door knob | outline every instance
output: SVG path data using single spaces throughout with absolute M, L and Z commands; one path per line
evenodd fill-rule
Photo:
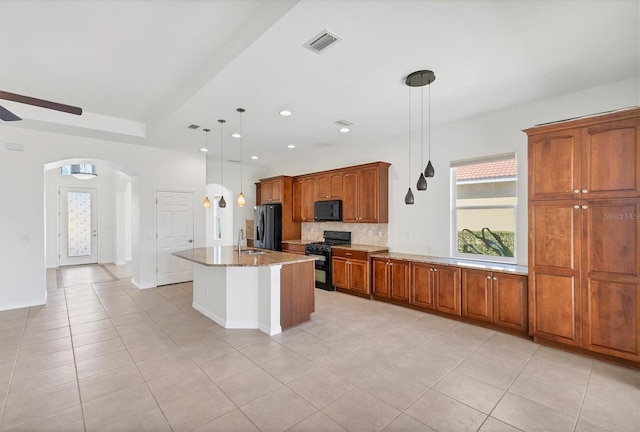
M 189 243 L 192 243 L 193 241 L 194 240 L 190 239 L 186 241 Z

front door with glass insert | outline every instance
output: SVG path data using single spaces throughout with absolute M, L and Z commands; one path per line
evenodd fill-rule
M 61 187 L 59 193 L 59 265 L 71 265 L 97 263 L 97 190 L 88 188 L 71 188 Z

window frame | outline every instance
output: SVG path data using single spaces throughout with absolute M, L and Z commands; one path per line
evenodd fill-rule
M 470 260 L 484 262 L 493 262 L 513 264 L 517 264 L 518 224 L 518 207 L 517 186 L 518 182 L 517 159 L 516 153 L 505 154 L 457 161 L 452 161 L 450 165 L 450 183 L 451 187 L 450 192 L 450 218 L 451 222 L 450 231 L 450 255 L 452 258 Z M 482 255 L 458 252 L 458 237 L 457 214 L 459 209 L 513 209 L 514 217 L 514 238 L 513 257 L 504 257 L 492 255 Z M 516 201 L 514 205 L 500 204 L 481 206 L 473 206 L 457 207 L 457 186 L 456 171 L 457 167 L 514 159 L 516 163 L 516 170 L 515 179 Z M 491 183 L 498 182 L 495 180 L 485 182 L 476 182 L 479 183 Z

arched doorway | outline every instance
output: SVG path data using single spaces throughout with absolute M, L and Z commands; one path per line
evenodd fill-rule
M 72 158 L 44 164 L 45 210 L 45 262 L 48 269 L 76 263 L 87 263 L 110 264 L 130 267 L 133 258 L 132 249 L 132 210 L 133 202 L 137 197 L 137 191 L 131 180 L 138 174 L 126 166 L 106 160 L 86 158 Z M 61 167 L 73 164 L 89 164 L 95 164 L 97 175 L 94 179 L 81 180 L 62 173 Z M 96 226 L 87 227 L 87 219 L 85 213 L 90 213 Z M 94 253 L 95 258 L 89 256 L 89 252 Z M 92 240 L 91 244 L 86 243 L 88 239 Z M 69 229 L 70 222 L 74 226 Z

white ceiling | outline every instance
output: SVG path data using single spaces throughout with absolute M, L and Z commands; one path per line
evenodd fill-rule
M 239 159 L 239 145 L 229 135 L 239 129 L 237 107 L 244 107 L 244 162 L 264 165 L 318 155 L 340 146 L 358 146 L 407 133 L 410 89 L 403 82 L 407 74 L 419 69 L 433 69 L 437 79 L 431 86 L 431 123 L 441 123 L 617 81 L 640 76 L 640 0 L 499 1 L 371 0 L 252 0 L 40 1 L 0 0 L 0 89 L 82 107 L 85 113 L 80 117 L 3 101 L 1 104 L 26 120 L 11 125 L 194 152 L 202 146 L 205 134 L 185 128 L 192 123 L 213 129 L 208 139 L 213 159 L 218 155 L 220 131 L 217 119 L 225 118 L 225 159 Z M 301 46 L 325 28 L 343 38 L 319 56 Z M 334 122 L 343 118 L 354 123 L 349 134 L 341 134 Z M 283 107 L 294 111 L 290 118 L 277 115 Z M 413 102 L 420 101 L 420 89 L 413 89 Z

